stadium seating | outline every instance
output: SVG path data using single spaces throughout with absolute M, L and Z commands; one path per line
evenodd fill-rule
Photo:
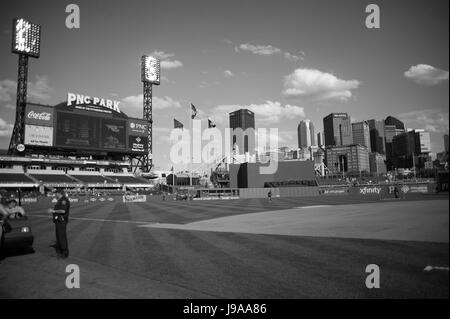
M 346 185 L 350 184 L 348 182 L 344 180 L 332 179 L 325 179 L 319 178 L 321 179 L 317 179 L 317 182 L 319 186 L 335 186 Z
M 22 173 L 0 173 L 0 182 L 3 183 L 35 183 L 34 181 L 24 174 Z
M 147 180 L 143 178 L 136 177 L 131 175 L 125 175 L 127 176 L 121 175 L 105 175 L 105 177 L 107 177 L 111 180 L 118 183 L 125 184 L 148 184 L 151 183 Z
M 76 174 L 78 175 L 72 175 L 72 177 L 77 178 L 75 179 L 82 181 L 80 182 L 93 184 L 95 183 L 99 184 L 108 183 L 108 184 L 115 183 L 113 180 L 109 179 L 106 177 L 99 175 L 80 175 Z
M 31 176 L 37 180 L 44 183 L 62 183 L 60 184 L 69 183 L 76 183 L 75 181 L 66 175 L 58 174 L 32 174 Z
M 270 187 L 270 188 L 289 187 L 302 187 L 302 186 L 306 187 L 317 186 L 317 185 L 316 181 L 312 180 L 290 180 L 288 181 L 269 182 L 265 182 L 264 185 L 265 188 Z

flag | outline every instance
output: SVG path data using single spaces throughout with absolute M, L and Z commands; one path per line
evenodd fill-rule
M 213 121 L 209 118 L 208 119 L 208 128 L 215 128 L 216 126 L 215 122 Z
M 195 118 L 197 114 L 197 110 L 195 106 L 191 103 L 191 118 L 193 119 Z
M 174 128 L 176 128 L 174 129 L 179 128 L 183 129 L 184 127 L 184 125 L 179 121 L 175 119 L 174 120 Z

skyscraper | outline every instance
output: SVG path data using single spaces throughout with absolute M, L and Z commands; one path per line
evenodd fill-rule
M 303 148 L 312 146 L 316 146 L 315 139 L 314 127 L 313 123 L 309 120 L 303 120 L 299 123 L 298 128 L 298 146 L 299 148 Z
M 368 121 L 370 133 L 370 140 L 371 150 L 372 152 L 376 152 L 381 154 L 385 154 L 386 153 L 385 146 L 385 133 L 384 120 L 378 120 L 372 119 Z
M 388 116 L 385 120 L 385 125 L 393 125 L 397 128 L 396 129 L 403 131 L 401 132 L 405 132 L 405 126 L 403 122 L 392 116 Z
M 384 121 L 385 131 L 385 141 L 386 159 L 388 170 L 392 169 L 394 153 L 394 147 L 393 143 L 394 137 L 404 133 L 405 131 L 405 126 L 403 122 L 392 116 L 388 116 Z
M 346 113 L 331 113 L 323 119 L 325 140 L 325 146 L 336 146 L 349 145 L 353 144 L 352 129 L 351 120 L 350 116 Z
M 415 166 L 423 169 L 423 164 L 428 158 L 430 150 L 430 133 L 423 130 L 412 130 L 407 132 L 394 136 L 392 143 L 392 163 L 395 168 L 409 168 Z
M 323 132 L 319 132 L 317 133 L 317 137 L 316 142 L 317 140 L 317 146 L 322 147 L 325 145 L 324 140 L 324 136 Z
M 255 114 L 251 111 L 247 109 L 240 109 L 229 114 L 229 119 L 230 127 L 233 131 L 232 132 L 232 147 L 236 146 L 240 154 L 244 154 L 248 152 L 253 153 L 255 146 Z
M 352 123 L 352 127 L 353 143 L 361 145 L 367 147 L 368 151 L 371 152 L 370 134 L 369 125 L 367 121 L 364 121 L 360 122 Z

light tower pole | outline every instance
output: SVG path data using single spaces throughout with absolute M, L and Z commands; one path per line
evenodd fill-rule
M 144 155 L 143 162 L 143 167 L 144 171 L 149 172 L 153 165 L 152 156 L 153 152 L 152 143 L 152 126 L 153 122 L 152 115 L 152 84 L 149 82 L 143 82 L 143 118 L 148 121 L 148 135 L 147 133 L 148 141 L 148 152 Z
M 19 54 L 18 63 L 17 95 L 16 98 L 16 111 L 15 122 L 9 146 L 8 153 L 13 154 L 17 153 L 20 149 L 20 145 L 24 145 L 24 118 L 27 96 L 27 89 L 28 67 L 28 56 L 24 54 Z
M 150 172 L 153 165 L 152 129 L 153 124 L 152 109 L 152 84 L 159 85 L 160 83 L 160 63 L 159 59 L 149 56 L 143 55 L 141 59 L 141 80 L 143 83 L 143 118 L 148 121 L 148 135 L 147 133 L 148 141 L 148 146 L 147 154 L 143 155 L 141 162 L 141 167 L 142 171 L 146 172 Z
M 31 23 L 23 19 L 13 19 L 12 53 L 18 54 L 18 76 L 17 85 L 16 108 L 16 113 L 15 122 L 9 146 L 8 153 L 11 154 L 16 154 L 24 151 L 25 135 L 25 111 L 27 99 L 28 60 L 30 56 L 35 58 L 39 58 L 40 52 L 40 42 L 41 26 L 36 24 Z

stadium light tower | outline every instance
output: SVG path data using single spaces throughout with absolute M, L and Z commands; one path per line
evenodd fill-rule
M 153 163 L 152 158 L 153 158 L 152 139 L 152 127 L 153 123 L 152 114 L 152 84 L 160 85 L 160 63 L 159 59 L 149 56 L 143 55 L 141 59 L 141 80 L 143 83 L 143 118 L 148 121 L 148 153 L 142 157 L 141 162 L 143 172 L 150 172 Z
M 12 53 L 15 53 L 19 55 L 18 62 L 18 73 L 15 123 L 11 137 L 8 153 L 13 154 L 21 153 L 25 150 L 24 143 L 24 120 L 27 97 L 28 60 L 28 57 L 40 58 L 40 44 L 41 26 L 36 24 L 31 23 L 21 18 L 15 18 L 13 21 L 12 46 Z

